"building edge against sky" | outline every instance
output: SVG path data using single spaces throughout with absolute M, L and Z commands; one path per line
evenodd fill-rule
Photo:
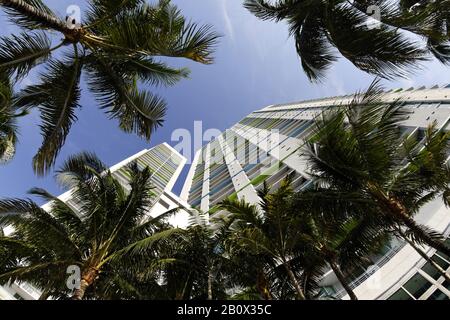
M 130 162 L 135 161 L 142 166 L 148 165 L 152 168 L 157 200 L 149 215 L 155 216 L 179 206 L 183 209 L 169 221 L 179 227 L 187 227 L 190 207 L 212 214 L 220 214 L 217 209 L 217 204 L 225 198 L 244 199 L 252 204 L 260 202 L 255 191 L 266 181 L 275 188 L 287 174 L 293 174 L 295 189 L 301 189 L 310 183 L 305 164 L 299 156 L 299 150 L 311 129 L 312 120 L 325 109 L 347 104 L 352 100 L 353 95 L 348 95 L 286 104 L 272 105 L 252 113 L 230 128 L 196 152 L 187 176 L 180 196 L 173 194 L 172 189 L 187 161 L 179 152 L 166 143 L 142 151 L 115 165 L 110 168 L 114 175 L 123 185 L 127 185 L 126 177 L 122 173 L 123 168 Z M 351 284 L 359 299 L 450 299 L 450 284 L 445 282 L 412 248 L 399 241 L 395 241 L 387 247 L 383 255 L 373 258 L 373 265 L 355 275 Z M 388 91 L 383 96 L 383 100 L 389 102 L 400 98 L 411 111 L 410 118 L 401 125 L 404 135 L 416 135 L 418 139 L 423 138 L 424 130 L 429 123 L 435 120 L 440 128 L 449 128 L 450 114 L 450 85 L 442 89 L 436 86 L 430 89 L 425 88 Z M 439 199 L 424 207 L 417 217 L 418 221 L 444 233 L 448 237 L 450 230 L 450 212 Z M 40 292 L 26 284 L 14 285 L 0 289 L 0 299 L 36 299 Z M 349 299 L 331 270 L 324 273 L 322 281 L 323 293 L 338 299 Z M 427 254 L 434 257 L 449 271 L 450 259 L 430 248 L 426 248 Z M 76 209 L 76 202 L 69 191 L 59 197 Z

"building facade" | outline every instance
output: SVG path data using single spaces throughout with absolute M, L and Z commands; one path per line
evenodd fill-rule
M 186 163 L 187 159 L 165 142 L 152 148 L 144 150 L 111 167 L 110 170 L 112 174 L 125 188 L 129 187 L 129 181 L 126 170 L 127 165 L 134 161 L 142 169 L 148 166 L 152 171 L 151 182 L 154 187 L 152 191 L 154 194 L 154 204 L 149 212 L 150 216 L 155 217 L 174 208 L 180 208 L 179 212 L 168 220 L 172 225 L 183 228 L 187 226 L 189 214 L 189 205 L 171 191 Z M 11 300 L 15 299 L 34 300 L 39 298 L 41 292 L 27 283 L 13 283 L 9 285 L 0 286 L 0 299 Z M 76 211 L 79 211 L 77 201 L 70 190 L 58 197 L 58 198 L 65 202 Z M 41 207 L 46 210 L 50 205 L 50 202 Z
M 272 105 L 252 113 L 214 139 L 197 152 L 182 191 L 181 198 L 186 201 L 193 207 L 213 215 L 219 213 L 216 205 L 226 198 L 244 200 L 254 204 L 259 202 L 257 191 L 265 181 L 275 188 L 287 174 L 292 174 L 294 186 L 297 190 L 304 188 L 310 183 L 304 160 L 299 156 L 300 150 L 311 133 L 313 120 L 323 111 L 350 103 L 354 99 L 352 95 L 278 105 Z M 387 246 L 383 255 L 372 258 L 373 265 L 366 270 L 361 270 L 352 280 L 351 286 L 357 296 L 361 299 L 450 299 L 450 285 L 410 247 L 399 241 L 394 241 Z M 404 105 L 411 113 L 408 119 L 402 123 L 403 135 L 414 135 L 419 141 L 423 139 L 426 127 L 435 120 L 439 128 L 449 128 L 450 112 L 450 85 L 442 88 L 438 87 L 388 91 L 383 94 L 383 101 L 388 102 L 402 99 Z M 423 208 L 416 218 L 420 222 L 448 236 L 450 231 L 450 211 L 439 199 Z M 323 294 L 338 299 L 345 299 L 349 298 L 332 271 L 324 273 L 321 283 Z M 444 269 L 449 270 L 450 258 L 430 248 L 425 248 L 428 255 L 434 256 Z

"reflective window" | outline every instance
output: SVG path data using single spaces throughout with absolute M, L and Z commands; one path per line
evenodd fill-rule
M 418 273 L 417 273 L 407 282 L 405 283 L 404 288 L 412 295 L 417 299 L 418 299 L 430 288 L 432 284 L 426 280 L 423 276 Z
M 422 271 L 423 270 L 433 278 L 436 280 L 440 278 L 441 274 L 431 263 L 427 263 L 422 267 Z M 440 265 L 439 266 L 445 270 L 448 268 L 449 264 L 447 263 L 439 257 L 435 255 L 432 258 L 436 264 Z
M 450 298 L 441 291 L 438 289 L 436 289 L 430 296 L 428 299 L 429 300 L 450 300 Z
M 400 288 L 397 292 L 395 292 L 392 296 L 387 299 L 389 300 L 413 300 L 413 299 L 404 289 Z
M 24 298 L 17 293 L 16 293 L 13 295 L 15 299 L 20 300 L 24 300 Z
M 439 251 L 435 252 L 440 255 L 438 256 L 440 256 L 447 260 L 448 261 L 450 261 L 450 257 L 449 257 L 445 254 Z M 445 244 L 448 246 L 450 246 L 450 238 L 448 238 L 445 240 Z

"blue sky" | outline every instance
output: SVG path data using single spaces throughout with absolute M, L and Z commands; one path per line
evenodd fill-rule
M 293 42 L 288 36 L 287 26 L 282 23 L 277 24 L 256 19 L 242 7 L 242 0 L 173 0 L 188 18 L 196 22 L 212 24 L 216 31 L 223 35 L 217 48 L 215 63 L 207 66 L 180 59 L 170 60 L 173 66 L 185 66 L 191 69 L 190 79 L 185 80 L 170 88 L 148 88 L 166 97 L 169 107 L 164 126 L 159 129 L 150 142 L 120 131 L 115 121 L 109 121 L 86 90 L 82 95 L 81 108 L 77 114 L 79 120 L 75 123 L 58 159 L 56 167 L 69 155 L 85 150 L 94 151 L 107 165 L 112 165 L 143 149 L 164 142 L 175 145 L 171 140 L 172 131 L 179 128 L 193 130 L 194 121 L 202 121 L 204 130 L 211 128 L 226 129 L 253 111 L 272 104 L 345 94 L 366 88 L 374 78 L 358 70 L 342 58 L 329 72 L 327 80 L 320 85 L 309 83 L 300 66 Z M 39 118 L 38 114 L 32 114 L 20 122 L 20 140 L 14 160 L 6 166 L 0 166 L 0 197 L 24 197 L 30 188 L 36 186 L 43 187 L 56 195 L 64 191 L 55 183 L 52 172 L 45 177 L 36 177 L 32 171 L 31 160 L 40 145 Z M 387 89 L 400 87 L 442 85 L 450 83 L 450 70 L 434 61 L 425 64 L 425 68 L 409 79 L 382 82 Z M 44 1 L 64 17 L 67 5 L 76 4 L 82 7 L 85 1 L 69 0 Z M 0 14 L 0 35 L 7 35 L 18 31 Z M 183 185 L 179 181 L 174 190 L 177 194 Z M 30 76 L 23 85 L 33 81 L 34 76 Z

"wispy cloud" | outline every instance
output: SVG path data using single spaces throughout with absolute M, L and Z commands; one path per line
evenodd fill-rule
M 230 17 L 228 5 L 227 4 L 228 0 L 221 0 L 221 9 L 222 15 L 227 33 L 228 36 L 231 41 L 234 42 L 235 38 L 234 37 L 234 29 L 233 24 Z

